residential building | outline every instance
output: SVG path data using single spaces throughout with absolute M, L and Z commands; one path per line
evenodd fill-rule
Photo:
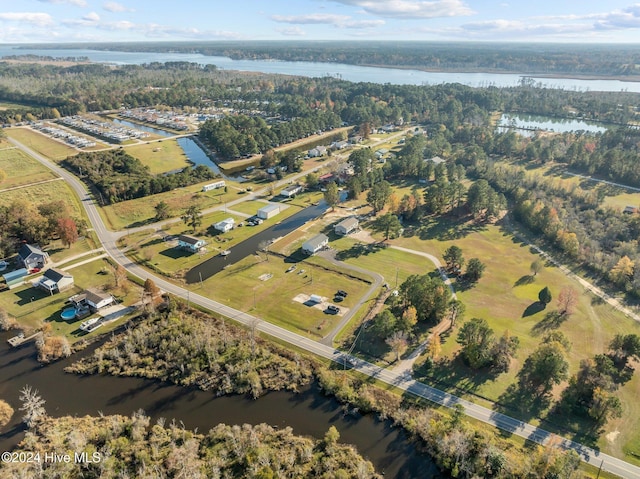
M 178 247 L 185 250 L 189 251 L 193 253 L 200 251 L 207 243 L 203 240 L 192 236 L 186 235 L 180 235 L 178 238 Z
M 205 192 L 225 187 L 225 181 L 221 180 L 216 182 L 206 185 L 203 186 L 202 191 Z
M 228 218 L 226 219 L 221 221 L 213 225 L 216 230 L 223 233 L 227 232 L 233 229 L 234 228 L 235 220 L 232 218 Z
M 358 230 L 359 226 L 359 220 L 355 217 L 348 217 L 343 220 L 334 226 L 334 230 L 336 234 L 343 235 L 347 235 Z
M 115 302 L 115 298 L 110 294 L 93 289 L 86 289 L 85 291 L 79 294 L 73 296 L 68 300 L 78 309 L 85 309 L 88 307 L 94 312 Z
M 282 190 L 281 189 L 280 196 L 290 198 L 303 191 L 303 186 L 301 185 L 295 184 L 287 187 Z
M 308 151 L 308 156 L 311 157 L 319 157 L 325 155 L 327 152 L 327 148 L 324 146 L 318 146 Z
M 303 252 L 309 255 L 312 255 L 325 248 L 329 244 L 329 239 L 326 235 L 322 234 L 318 234 L 307 241 L 303 243 L 302 248 Z
M 32 270 L 37 268 L 42 269 L 48 261 L 49 257 L 48 253 L 42 251 L 39 247 L 25 243 L 20 248 L 18 252 L 19 260 L 27 270 Z
M 51 294 L 58 293 L 74 286 L 74 278 L 70 273 L 54 268 L 48 268 L 40 279 L 35 285 L 36 286 L 47 291 Z

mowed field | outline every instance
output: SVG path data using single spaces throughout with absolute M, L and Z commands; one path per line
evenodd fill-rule
M 160 174 L 184 168 L 191 165 L 182 149 L 178 144 L 176 140 L 164 140 L 162 141 L 130 146 L 126 147 L 125 151 L 132 156 L 139 159 L 144 165 L 149 167 L 151 174 Z
M 11 128 L 5 130 L 8 136 L 23 144 L 27 147 L 48 158 L 55 161 L 60 161 L 68 157 L 78 154 L 78 151 L 68 146 L 61 142 L 52 139 L 42 134 L 28 128 Z
M 458 361 L 446 361 L 428 376 L 441 387 L 461 395 L 466 393 L 495 402 L 503 401 L 508 387 L 517 381 L 517 373 L 525 359 L 536 349 L 547 332 L 558 330 L 563 332 L 573 344 L 569 355 L 570 375 L 578 370 L 580 361 L 596 354 L 607 352 L 609 341 L 618 333 L 640 333 L 640 325 L 586 291 L 580 284 L 549 264 L 536 276 L 531 275 L 530 264 L 539 257 L 500 226 L 447 223 L 446 217 L 440 223 L 427 221 L 420 227 L 407 233 L 412 236 L 389 241 L 390 243 L 433 254 L 441 259 L 445 249 L 454 244 L 462 248 L 465 259 L 476 257 L 486 264 L 485 274 L 478 283 L 466 290 L 458 290 L 458 296 L 466 306 L 466 320 L 476 317 L 486 319 L 498 338 L 506 331 L 520 339 L 520 347 L 508 373 L 495 376 L 471 370 Z M 640 454 L 640 408 L 637 398 L 640 393 L 640 380 L 637 375 L 617 393 L 623 404 L 624 413 L 622 418 L 609 422 L 597 445 L 607 452 L 620 455 L 625 451 L 627 460 L 639 462 L 627 453 Z M 575 313 L 565 321 L 550 321 L 546 314 L 557 309 L 556 300 L 561 289 L 567 285 L 578 292 L 578 300 Z M 460 322 L 452 333 L 443 337 L 442 356 L 449 360 L 454 359 L 460 348 L 455 339 Z M 546 285 L 551 291 L 554 300 L 543 310 L 537 307 L 538 292 Z M 508 414 L 519 415 L 518 404 L 503 404 Z M 617 439 L 613 441 L 606 440 L 606 433 L 618 432 Z M 561 432 L 567 424 L 545 424 L 545 428 L 554 426 Z M 536 423 L 536 417 L 526 417 L 530 421 Z M 561 389 L 556 387 L 555 394 L 557 398 Z M 551 417 L 552 422 L 559 419 Z
M 0 206 L 8 206 L 13 202 L 17 200 L 25 200 L 37 206 L 48 202 L 60 200 L 64 201 L 70 206 L 75 217 L 84 217 L 84 211 L 81 207 L 74 193 L 64 181 L 53 181 L 2 192 L 0 195 Z
M 7 148 L 5 149 L 0 149 L 0 170 L 4 171 L 7 176 L 5 180 L 0 183 L 0 190 L 39 182 L 57 178 L 56 174 L 35 160 L 26 155 L 20 150 L 16 148 Z

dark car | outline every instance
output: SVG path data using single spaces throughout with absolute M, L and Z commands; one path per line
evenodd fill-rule
M 340 312 L 340 308 L 334 305 L 330 305 L 326 307 L 326 312 L 330 314 L 337 314 Z
M 344 299 L 344 297 L 339 295 L 336 295 L 333 299 L 333 301 L 338 303 L 343 301 Z
M 338 290 L 336 294 L 336 296 L 340 296 L 344 298 L 346 298 L 348 294 L 347 293 L 346 291 L 342 290 Z

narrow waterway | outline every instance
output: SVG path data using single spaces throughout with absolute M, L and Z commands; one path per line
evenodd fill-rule
M 160 129 L 145 125 L 144 124 L 136 123 L 130 121 L 117 118 L 111 119 L 115 123 L 120 124 L 127 127 L 132 128 L 150 133 L 156 134 L 165 137 L 169 137 L 174 135 L 174 134 L 165 130 Z
M 160 417 L 182 421 L 186 428 L 205 432 L 219 423 L 234 424 L 251 424 L 266 423 L 280 427 L 292 427 L 295 434 L 321 438 L 332 424 L 339 430 L 342 442 L 355 445 L 360 453 L 374 464 L 376 470 L 391 478 L 409 479 L 418 477 L 443 478 L 429 457 L 418 452 L 416 447 L 401 430 L 393 427 L 389 421 L 380 421 L 371 416 L 357 416 L 345 415 L 342 406 L 334 400 L 319 393 L 316 385 L 309 386 L 299 393 L 271 392 L 255 401 L 242 396 L 215 397 L 213 393 L 179 387 L 145 379 L 104 376 L 81 376 L 64 373 L 63 368 L 72 362 L 72 358 L 44 367 L 36 361 L 33 343 L 12 350 L 5 340 L 13 334 L 2 332 L 0 339 L 0 398 L 8 401 L 16 411 L 13 420 L 0 434 L 0 451 L 11 450 L 25 436 L 20 420 L 18 392 L 27 384 L 38 390 L 46 401 L 46 410 L 50 416 L 113 414 L 129 415 L 141 408 L 152 418 L 152 423 Z M 89 354 L 93 347 L 80 354 Z
M 298 228 L 307 222 L 320 216 L 327 208 L 326 204 L 323 199 L 318 205 L 310 206 L 277 224 L 276 224 L 238 244 L 230 249 L 230 253 L 226 256 L 215 256 L 193 268 L 185 275 L 186 280 L 189 284 L 198 282 L 207 279 L 223 270 L 227 266 L 237 262 L 248 256 L 256 253 L 263 242 L 269 242 L 284 236 Z

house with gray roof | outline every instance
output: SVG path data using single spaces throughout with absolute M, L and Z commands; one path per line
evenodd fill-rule
M 329 238 L 323 234 L 318 234 L 307 241 L 303 243 L 302 248 L 303 252 L 309 255 L 313 255 L 327 246 L 329 242 Z
M 22 263 L 27 270 L 32 270 L 36 268 L 43 268 L 49 259 L 48 253 L 42 251 L 39 247 L 25 243 L 20 248 L 18 252 L 19 261 Z

